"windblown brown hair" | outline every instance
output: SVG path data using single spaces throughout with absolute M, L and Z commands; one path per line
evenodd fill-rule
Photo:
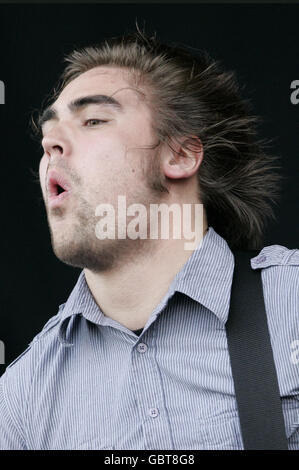
M 159 42 L 156 35 L 149 36 L 137 26 L 137 31 L 117 37 L 110 38 L 97 45 L 75 50 L 65 58 L 67 65 L 60 79 L 61 83 L 58 90 L 54 90 L 53 97 L 57 97 L 63 88 L 81 74 L 97 66 L 108 65 L 125 68 L 131 71 L 132 85 L 145 91 L 152 114 L 152 125 L 160 142 L 170 144 L 170 139 L 176 139 L 186 136 L 197 136 L 203 145 L 204 157 L 198 171 L 199 199 L 204 205 L 209 225 L 226 240 L 231 249 L 261 249 L 266 226 L 270 218 L 275 218 L 271 202 L 278 203 L 281 177 L 278 171 L 281 167 L 277 163 L 278 157 L 267 153 L 265 143 L 257 137 L 258 117 L 250 115 L 250 104 L 240 96 L 240 90 L 234 72 L 225 71 L 219 61 L 215 61 L 204 51 L 190 51 L 188 47 L 174 43 L 168 44 Z

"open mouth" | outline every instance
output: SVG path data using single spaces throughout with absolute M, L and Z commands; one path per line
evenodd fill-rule
M 71 189 L 69 184 L 65 179 L 65 178 L 55 171 L 50 171 L 48 177 L 47 183 L 48 195 L 50 200 L 57 199 L 62 199 L 70 190 Z
M 54 195 L 58 195 L 66 191 L 63 187 L 58 184 L 57 183 L 54 187 L 54 193 L 57 193 Z

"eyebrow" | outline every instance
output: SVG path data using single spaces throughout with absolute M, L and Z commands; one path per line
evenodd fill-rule
M 71 112 L 74 113 L 78 111 L 91 104 L 102 105 L 107 105 L 119 111 L 123 111 L 123 107 L 120 102 L 110 96 L 104 95 L 91 95 L 89 96 L 85 96 L 74 100 L 68 104 L 68 107 Z M 51 120 L 58 120 L 58 114 L 56 110 L 53 106 L 49 106 L 42 113 L 38 119 L 38 124 L 41 130 L 45 123 Z

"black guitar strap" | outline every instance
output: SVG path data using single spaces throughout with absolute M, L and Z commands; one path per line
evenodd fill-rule
M 261 270 L 252 270 L 250 263 L 250 258 L 257 256 L 260 251 L 246 251 L 237 250 L 233 251 L 235 259 L 235 265 L 232 286 L 229 316 L 226 325 L 227 338 L 239 416 L 243 441 L 244 449 L 257 450 L 288 449 L 278 383 L 265 310 L 261 274 Z

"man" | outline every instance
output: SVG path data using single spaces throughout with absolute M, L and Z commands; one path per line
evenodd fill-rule
M 266 219 L 272 215 L 268 199 L 275 200 L 278 181 L 273 158 L 265 153 L 256 138 L 253 118 L 248 115 L 246 103 L 241 99 L 233 74 L 226 72 L 205 54 L 194 57 L 186 49 L 162 44 L 140 32 L 111 40 L 96 46 L 73 52 L 69 57 L 59 90 L 39 118 L 44 153 L 40 161 L 39 176 L 49 224 L 53 249 L 59 260 L 83 269 L 74 290 L 21 356 L 8 366 L 0 381 L 0 447 L 4 449 L 239 449 L 243 447 L 225 330 L 234 265 L 233 248 L 261 249 L 260 255 L 251 259 L 252 269 L 261 269 L 268 323 L 279 384 L 289 448 L 299 448 L 299 391 L 298 364 L 292 360 L 291 344 L 298 339 L 298 279 L 299 251 L 276 245 L 261 248 Z M 196 244 L 190 251 L 185 246 L 190 237 L 151 237 L 158 222 L 148 216 L 152 206 L 162 203 L 175 209 L 170 225 L 174 232 L 180 224 L 175 211 L 202 204 L 204 209 L 200 218 L 192 210 L 182 224 L 193 226 Z M 137 207 L 140 211 L 139 225 L 128 231 Z M 119 201 L 131 208 L 127 218 L 123 216 Z

